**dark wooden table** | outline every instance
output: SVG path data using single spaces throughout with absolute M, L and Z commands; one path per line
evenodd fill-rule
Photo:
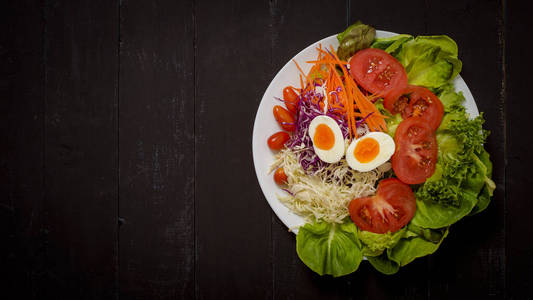
M 531 149 L 531 77 L 530 49 L 525 43 L 531 39 L 532 18 L 523 1 L 320 1 L 145 1 L 117 0 L 83 1 L 20 0 L 1 4 L 0 209 L 0 270 L 8 278 L 2 280 L 1 299 L 14 290 L 18 299 L 165 299 L 198 298 L 202 299 L 383 298 L 525 298 L 533 294 L 533 229 L 531 225 Z M 487 121 L 486 126 L 492 133 L 486 145 L 492 156 L 497 190 L 487 211 L 455 225 L 437 254 L 413 262 L 394 276 L 381 275 L 365 262 L 355 274 L 337 279 L 317 276 L 300 262 L 295 251 L 295 238 L 272 212 L 259 188 L 253 167 L 251 145 L 253 120 L 261 97 L 274 74 L 294 55 L 310 43 L 340 31 L 358 19 L 384 30 L 417 35 L 445 33 L 457 41 L 464 66 L 462 73 Z

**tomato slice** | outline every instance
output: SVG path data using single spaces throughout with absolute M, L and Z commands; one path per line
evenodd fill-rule
M 359 51 L 350 59 L 350 72 L 352 76 L 357 82 L 361 86 L 366 90 L 375 94 L 379 93 L 380 95 L 385 96 L 392 92 L 403 90 L 407 85 L 407 74 L 404 68 L 399 61 L 389 54 L 381 49 L 368 48 Z
M 419 184 L 423 182 L 434 173 L 437 160 L 437 143 L 435 133 L 431 126 L 426 119 L 419 117 L 411 117 L 402 121 L 399 125 L 396 131 L 394 140 L 396 145 L 396 150 L 392 157 L 392 167 L 397 177 L 403 182 L 409 184 Z
M 359 198 L 352 200 L 349 205 L 349 211 L 352 221 L 362 230 L 378 233 L 395 232 L 405 226 L 414 216 L 416 209 L 416 203 L 414 194 L 409 185 L 406 184 L 395 178 L 388 178 L 380 181 L 377 188 L 377 192 L 375 196 Z
M 387 110 L 394 114 L 401 113 L 404 119 L 414 116 L 418 116 L 427 119 L 434 131 L 438 128 L 441 122 L 444 112 L 444 108 L 439 98 L 429 90 L 424 87 L 413 85 L 408 85 L 407 88 L 399 93 L 391 93 L 385 98 L 384 105 Z
M 291 113 L 296 114 L 297 114 L 298 106 L 298 101 L 299 101 L 297 93 L 295 92 L 293 87 L 292 86 L 288 86 L 283 89 L 283 99 L 287 108 Z
M 296 121 L 292 114 L 287 110 L 281 106 L 280 105 L 276 105 L 273 109 L 273 113 L 276 120 L 278 122 L 282 129 L 283 129 L 290 132 L 295 130 L 296 128 Z

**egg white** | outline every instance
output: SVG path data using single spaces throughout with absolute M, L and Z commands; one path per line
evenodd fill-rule
M 328 163 L 335 163 L 341 160 L 344 155 L 345 151 L 345 144 L 343 136 L 340 128 L 336 121 L 332 118 L 328 116 L 324 115 L 320 115 L 315 117 L 311 122 L 309 128 L 309 134 L 313 142 L 316 131 L 317 125 L 323 124 L 329 127 L 332 131 L 335 139 L 334 144 L 332 148 L 328 150 L 320 149 L 313 144 L 314 151 L 321 160 Z
M 353 169 L 362 172 L 366 172 L 374 169 L 378 167 L 389 160 L 395 151 L 395 145 L 394 141 L 391 136 L 385 133 L 381 132 L 370 132 L 360 138 L 353 140 L 346 151 L 346 160 L 349 166 Z M 354 151 L 358 143 L 366 138 L 373 138 L 378 142 L 379 146 L 379 153 L 374 159 L 367 163 L 363 163 L 355 158 Z

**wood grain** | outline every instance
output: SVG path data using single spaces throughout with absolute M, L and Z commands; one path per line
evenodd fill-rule
M 38 297 L 53 296 L 59 291 L 66 298 L 96 299 L 113 297 L 116 291 L 117 247 L 117 131 L 116 123 L 117 107 L 117 79 L 118 7 L 117 2 L 105 0 L 79 4 L 69 1 L 60 1 L 48 4 L 44 9 L 46 23 L 44 56 L 45 64 L 45 111 L 44 144 L 45 192 L 43 203 L 43 220 L 40 228 L 46 233 L 40 246 L 44 248 L 44 270 L 47 274 L 47 282 L 39 287 Z
M 506 290 L 509 298 L 518 299 L 532 296 L 533 281 L 530 274 L 533 270 L 533 229 L 530 222 L 533 209 L 529 187 L 533 187 L 533 181 L 530 174 L 532 165 L 530 156 L 531 152 L 530 148 L 533 143 L 533 138 L 526 128 L 531 120 L 528 116 L 533 107 L 530 97 L 528 80 L 531 76 L 531 60 L 526 49 L 531 48 L 531 43 L 524 39 L 524 33 L 530 32 L 533 27 L 533 21 L 529 13 L 529 4 L 524 1 L 507 1 L 503 9 L 506 13 L 505 24 L 505 69 L 506 73 L 505 94 L 506 128 L 506 172 L 506 230 L 505 234 L 506 242 Z
M 0 275 L 4 280 L 2 285 L 6 294 L 16 293 L 22 298 L 29 298 L 36 293 L 46 276 L 41 261 L 43 254 L 40 244 L 47 234 L 41 226 L 43 219 L 43 157 L 44 135 L 43 129 L 44 113 L 44 85 L 43 42 L 44 23 L 42 21 L 42 4 L 38 1 L 17 1 L 3 5 L 0 14 L 2 33 L 0 37 L 0 98 L 2 102 L 0 109 L 0 191 L 0 236 L 2 240 L 0 248 Z
M 170 1 L 122 1 L 120 8 L 120 95 L 119 109 L 120 216 L 123 223 L 120 229 L 120 257 L 119 286 L 120 294 L 127 298 L 140 299 L 176 299 L 191 298 L 194 294 L 194 94 L 194 68 L 192 4 L 188 2 Z
M 256 110 L 265 89 L 270 80 L 270 17 L 268 1 L 254 1 L 208 2 L 198 1 L 196 7 L 196 78 L 195 131 L 196 137 L 195 182 L 196 274 L 196 297 L 201 299 L 228 298 L 271 299 L 272 295 L 270 208 L 264 199 L 258 186 L 253 166 L 251 148 L 252 126 Z

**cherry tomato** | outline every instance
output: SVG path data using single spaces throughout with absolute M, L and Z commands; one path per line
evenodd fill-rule
M 271 136 L 269 138 L 267 142 L 270 149 L 275 150 L 280 150 L 284 145 L 290 138 L 289 134 L 285 132 L 281 131 L 276 133 L 275 133 Z
M 436 130 L 440 124 L 444 113 L 444 109 L 442 104 L 438 97 L 425 87 L 412 85 L 408 85 L 407 88 L 402 91 L 398 97 L 392 94 L 385 98 L 384 105 L 392 114 L 401 113 L 403 118 L 406 119 L 412 116 L 419 116 L 427 120 L 433 129 Z
M 378 233 L 395 232 L 402 228 L 411 220 L 415 213 L 416 209 L 416 205 L 415 196 L 409 185 L 406 184 L 395 178 L 382 179 L 378 184 L 376 196 L 359 198 L 352 200 L 349 205 L 349 211 L 352 221 L 362 230 Z
M 434 173 L 437 160 L 437 143 L 435 134 L 430 124 L 424 118 L 418 117 L 411 117 L 402 121 L 398 126 L 394 138 L 397 148 L 391 160 L 393 169 L 397 177 L 403 182 L 409 184 L 419 184 L 423 182 Z
M 383 96 L 395 91 L 402 91 L 407 85 L 407 74 L 404 68 L 398 60 L 386 52 L 380 49 L 369 48 L 359 51 L 350 59 L 350 72 L 352 76 L 357 82 L 361 86 L 366 90 L 374 94 L 378 93 Z
M 286 106 L 289 111 L 295 115 L 297 114 L 297 110 L 298 102 L 299 101 L 297 93 L 295 92 L 293 87 L 289 86 L 288 86 L 284 88 L 283 92 L 283 96 L 285 103 Z
M 292 114 L 287 110 L 281 106 L 280 105 L 276 105 L 273 109 L 273 113 L 276 120 L 278 122 L 282 129 L 283 129 L 290 132 L 294 131 L 296 128 L 296 121 Z
M 287 183 L 287 176 L 285 173 L 283 168 L 279 168 L 275 171 L 274 176 L 274 180 L 278 185 L 282 185 Z

